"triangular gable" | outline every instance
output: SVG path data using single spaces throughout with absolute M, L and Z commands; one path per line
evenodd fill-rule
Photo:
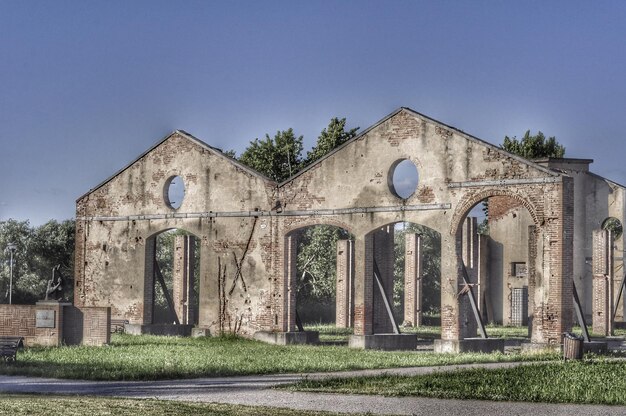
M 131 162 L 121 169 L 78 198 L 77 202 L 94 192 L 130 168 L 144 157 L 160 146 L 172 137 L 177 134 L 182 137 L 193 142 L 213 154 L 224 159 L 243 170 L 254 176 L 256 176 L 265 181 L 276 184 L 276 182 L 259 172 L 243 164 L 229 156 L 223 153 L 221 149 L 211 146 L 199 139 L 183 130 L 175 130 L 156 143 L 137 157 Z
M 402 112 L 406 112 L 410 114 L 424 119 L 430 122 L 449 130 L 452 130 L 459 135 L 468 140 L 489 148 L 494 151 L 498 152 L 519 162 L 551 176 L 561 176 L 561 174 L 522 157 L 509 152 L 499 147 L 488 142 L 466 133 L 463 131 L 422 114 L 407 107 L 401 107 L 359 133 L 358 135 L 339 146 L 321 158 L 315 161 L 284 181 L 279 184 L 280 187 L 288 183 L 331 156 L 340 151 L 354 142 L 359 140 L 364 136 L 374 129 Z

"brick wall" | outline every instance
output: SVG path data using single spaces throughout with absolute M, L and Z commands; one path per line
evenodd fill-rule
M 0 336 L 22 336 L 26 346 L 42 345 L 47 346 L 58 346 L 62 344 L 73 345 L 83 344 L 88 345 L 102 345 L 110 342 L 109 328 L 110 324 L 110 308 L 80 308 L 67 304 L 52 302 L 41 302 L 36 305 L 0 305 Z M 50 313 L 54 313 L 54 327 L 49 328 L 37 327 L 37 311 Z

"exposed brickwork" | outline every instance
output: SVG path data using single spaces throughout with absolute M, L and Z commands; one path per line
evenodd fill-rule
M 337 254 L 336 269 L 336 319 L 335 323 L 338 328 L 348 328 L 353 326 L 354 292 L 354 243 L 350 240 L 338 240 L 336 250 Z
M 495 221 L 503 217 L 510 212 L 518 209 L 523 208 L 523 203 L 519 200 L 506 196 L 495 196 L 488 199 L 489 215 L 489 221 Z
M 612 334 L 611 312 L 612 314 L 612 297 L 610 294 L 610 282 L 613 269 L 612 266 L 613 261 L 612 238 L 609 231 L 599 229 L 593 231 L 593 257 L 592 261 L 593 279 L 592 320 L 592 330 L 594 333 L 606 336 Z
M 173 290 L 173 301 L 175 310 L 180 323 L 184 325 L 194 323 L 195 312 L 194 307 L 195 302 L 193 294 L 194 281 L 195 253 L 195 237 L 188 235 L 177 235 L 174 240 L 173 279 L 172 278 Z
M 452 340 L 475 335 L 475 322 L 466 296 L 456 297 L 461 288 L 463 254 L 462 224 L 470 209 L 484 198 L 510 197 L 529 210 L 541 244 L 536 250 L 543 264 L 535 279 L 535 323 L 533 341 L 557 342 L 562 331 L 571 325 L 571 239 L 571 190 L 566 180 L 554 182 L 558 175 L 511 156 L 492 146 L 404 108 L 375 126 L 356 139 L 281 185 L 262 177 L 181 132 L 176 132 L 121 172 L 77 202 L 76 277 L 76 306 L 111 307 L 116 318 L 125 317 L 135 323 L 152 322 L 152 264 L 155 234 L 178 227 L 198 236 L 201 255 L 199 325 L 214 332 L 228 331 L 250 336 L 257 330 L 286 331 L 295 330 L 295 243 L 298 229 L 319 223 L 340 226 L 354 235 L 354 326 L 356 336 L 389 331 L 387 314 L 376 294 L 373 278 L 373 258 L 377 261 L 389 295 L 393 281 L 393 227 L 387 225 L 402 221 L 418 223 L 439 231 L 442 237 L 442 338 Z M 418 193 L 402 201 L 389 190 L 389 170 L 398 160 L 410 158 L 419 168 L 420 182 Z M 182 176 L 188 189 L 178 211 L 168 206 L 162 200 L 167 179 L 175 175 Z M 466 185 L 470 181 L 518 179 L 551 179 L 520 184 Z M 476 243 L 471 239 L 471 262 L 476 262 Z M 437 208 L 421 209 L 420 204 L 442 204 Z M 332 216 L 318 210 L 345 210 Z M 471 281 L 478 281 L 477 271 L 472 271 Z M 378 233 L 387 226 L 386 236 Z M 240 271 L 245 280 L 237 280 Z
M 405 260 L 404 283 L 404 326 L 421 326 L 423 313 L 422 306 L 422 297 L 423 275 L 422 266 L 423 262 L 422 243 L 422 239 L 419 234 L 411 233 L 405 234 Z
M 381 279 L 389 305 L 393 305 L 393 289 L 394 275 L 393 271 L 394 265 L 394 230 L 393 226 L 387 226 L 375 232 L 373 242 L 374 246 L 373 253 L 373 257 L 370 261 L 375 261 L 381 274 Z M 377 283 L 373 280 L 373 327 L 374 333 L 393 333 L 393 326 Z
M 64 343 L 70 345 L 86 344 L 91 345 L 101 345 L 109 343 L 110 339 L 109 331 L 110 319 L 102 324 L 96 317 L 107 314 L 108 308 L 86 308 L 82 310 L 66 304 L 47 302 L 42 302 L 36 305 L 0 305 L 0 336 L 20 336 L 24 337 L 25 346 L 41 345 L 46 346 L 58 346 Z M 54 314 L 54 327 L 50 328 L 37 327 L 37 311 L 43 311 Z M 79 335 L 85 327 L 89 332 L 87 336 Z M 87 312 L 85 318 L 83 310 Z

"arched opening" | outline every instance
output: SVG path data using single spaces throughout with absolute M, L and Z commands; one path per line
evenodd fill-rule
M 418 338 L 431 339 L 440 338 L 441 272 L 441 235 L 435 230 L 417 223 L 399 222 L 381 227 L 369 233 L 366 239 L 366 262 L 370 264 L 373 272 L 372 289 L 373 296 L 372 323 L 374 334 L 399 333 L 418 333 Z
M 200 253 L 197 237 L 181 229 L 170 229 L 154 235 L 147 240 L 146 247 L 146 262 L 144 320 L 144 324 L 161 325 L 173 325 L 192 326 L 198 323 L 199 294 L 198 289 L 200 265 Z
M 354 261 L 353 236 L 345 229 L 330 225 L 313 225 L 293 231 L 287 235 L 297 253 L 290 257 L 289 269 L 294 273 L 296 291 L 295 298 L 295 315 L 296 327 L 300 330 L 320 332 L 320 343 L 344 343 L 353 331 L 354 297 Z
M 472 329 L 468 337 L 482 335 L 478 316 L 486 328 L 486 332 L 490 338 L 507 338 L 513 340 L 509 345 L 516 345 L 530 336 L 533 312 L 532 307 L 533 301 L 535 264 L 537 256 L 537 241 L 535 233 L 536 225 L 534 217 L 522 200 L 508 195 L 492 195 L 476 203 L 467 210 L 463 221 L 459 224 L 460 230 L 457 234 L 457 246 L 461 247 L 462 272 L 465 280 L 460 282 L 459 300 L 465 305 L 465 309 L 461 308 L 468 328 L 478 328 L 478 333 Z

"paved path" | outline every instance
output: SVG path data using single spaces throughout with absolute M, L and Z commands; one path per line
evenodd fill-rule
M 17 376 L 0 376 L 0 393 L 38 393 L 84 395 L 188 401 L 201 402 L 212 402 L 340 412 L 370 412 L 376 414 L 417 415 L 461 415 L 465 416 L 492 415 L 588 415 L 592 416 L 607 415 L 626 415 L 626 407 L 579 405 L 560 405 L 525 403 L 434 399 L 413 397 L 403 398 L 357 395 L 306 393 L 297 393 L 271 389 L 275 385 L 294 382 L 306 377 L 316 379 L 338 376 L 359 376 L 385 373 L 392 374 L 415 375 L 473 367 L 498 368 L 530 364 L 526 363 L 496 363 L 492 364 L 475 364 L 440 367 L 421 367 L 329 373 L 227 377 L 141 382 L 103 382 L 36 378 Z

